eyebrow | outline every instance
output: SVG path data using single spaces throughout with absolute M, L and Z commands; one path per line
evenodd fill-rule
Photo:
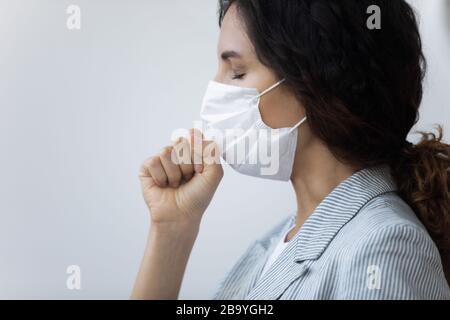
M 221 55 L 222 60 L 226 60 L 230 58 L 242 58 L 241 54 L 235 51 L 230 50 L 228 51 L 224 51 Z

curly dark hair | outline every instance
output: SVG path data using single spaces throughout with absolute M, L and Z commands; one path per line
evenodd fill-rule
M 360 167 L 367 167 L 388 164 L 398 187 L 400 196 L 408 203 L 426 227 L 439 249 L 448 282 L 450 277 L 450 146 L 442 141 L 442 127 L 437 127 L 438 134 L 422 133 L 422 140 L 414 145 L 407 142 L 407 135 L 418 120 L 418 113 L 423 93 L 422 84 L 426 67 L 416 16 L 412 8 L 403 0 L 219 0 L 220 24 L 229 6 L 235 3 L 260 61 L 285 80 L 304 106 L 312 132 L 325 143 L 337 158 L 346 163 Z M 367 23 L 369 16 L 367 10 L 370 5 L 377 5 L 381 10 L 381 29 L 368 30 Z

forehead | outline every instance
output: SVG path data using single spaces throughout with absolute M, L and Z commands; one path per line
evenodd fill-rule
M 218 50 L 219 54 L 225 51 L 235 51 L 239 53 L 244 56 L 252 55 L 254 51 L 253 46 L 247 34 L 245 29 L 245 25 L 241 18 L 235 5 L 231 5 L 223 19 L 219 37 Z

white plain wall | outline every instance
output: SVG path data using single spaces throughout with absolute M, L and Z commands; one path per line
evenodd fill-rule
M 128 298 L 144 248 L 149 222 L 147 210 L 141 198 L 137 175 L 140 162 L 168 143 L 174 128 L 190 128 L 198 116 L 201 99 L 209 79 L 214 75 L 216 64 L 216 43 L 218 31 L 216 19 L 216 0 L 170 1 L 126 0 L 0 0 L 0 298 L 119 298 Z M 289 184 L 265 181 L 240 176 L 226 167 L 226 175 L 206 215 L 189 264 L 180 298 L 208 298 L 221 278 L 251 241 L 295 209 L 294 197 Z M 436 122 L 444 123 L 450 131 L 450 31 L 445 33 L 441 24 L 443 0 L 415 0 L 415 4 L 423 14 L 422 25 L 426 50 L 430 65 L 420 127 L 425 129 Z M 66 28 L 66 9 L 69 4 L 78 4 L 82 11 L 82 30 L 70 32 Z M 66 288 L 66 267 L 73 264 L 82 268 L 82 291 L 71 291 Z

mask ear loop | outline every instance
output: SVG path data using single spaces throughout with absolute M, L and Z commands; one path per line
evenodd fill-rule
M 283 79 L 279 81 L 271 86 L 267 89 L 265 90 L 261 93 L 253 98 L 254 99 L 258 99 L 264 95 L 271 91 L 280 85 L 287 80 L 285 79 Z
M 291 133 L 295 130 L 307 120 L 307 117 L 306 116 L 301 120 L 293 127 L 289 130 L 289 133 Z

